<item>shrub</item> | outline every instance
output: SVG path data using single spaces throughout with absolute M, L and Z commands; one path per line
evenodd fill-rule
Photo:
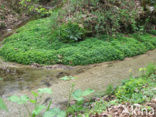
M 151 34 L 156 35 L 156 30 L 152 30 L 148 32 Z
M 36 13 L 42 15 L 40 16 L 45 16 L 51 14 L 51 11 L 45 8 L 41 5 L 38 3 L 41 1 L 35 0 L 21 0 L 16 3 L 18 3 L 20 8 L 22 9 L 20 10 L 26 10 L 24 11 L 30 13 L 28 14 L 32 13 Z
M 85 31 L 83 28 L 79 27 L 79 25 L 78 24 L 69 22 L 70 23 L 64 24 L 63 24 L 57 29 L 55 33 L 58 33 L 56 35 L 57 37 L 55 38 L 57 38 L 61 41 L 66 43 L 71 42 L 76 42 L 80 41 L 84 39 Z
M 59 23 L 58 24 L 63 22 L 61 21 L 71 22 L 69 21 L 76 22 L 82 25 L 87 29 L 87 34 L 89 35 L 100 34 L 104 34 L 113 35 L 118 32 L 134 32 L 138 30 L 138 28 L 136 20 L 138 17 L 138 11 L 139 11 L 135 5 L 135 2 L 127 0 L 81 0 L 68 0 L 67 3 L 64 3 L 64 6 L 62 11 L 60 11 L 59 16 L 57 22 Z

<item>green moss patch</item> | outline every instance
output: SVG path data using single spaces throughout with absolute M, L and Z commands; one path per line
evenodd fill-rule
M 45 64 L 55 64 L 78 65 L 83 65 L 103 62 L 106 61 L 118 60 L 122 60 L 126 57 L 129 57 L 145 53 L 149 50 L 156 48 L 156 37 L 152 35 L 149 34 L 139 35 L 139 38 L 134 37 L 136 36 L 131 35 L 128 37 L 123 37 L 123 36 L 117 39 L 113 39 L 107 42 L 105 38 L 101 39 L 95 38 L 87 38 L 84 40 L 79 42 L 73 43 L 64 43 L 58 40 L 57 38 L 53 39 L 52 35 L 50 21 L 52 20 L 49 18 L 44 18 L 46 19 L 41 19 L 29 22 L 29 23 L 22 27 L 17 30 L 16 33 L 4 40 L 2 48 L 0 48 L 0 56 L 2 56 L 5 60 L 19 63 L 24 64 L 30 64 L 34 63 Z

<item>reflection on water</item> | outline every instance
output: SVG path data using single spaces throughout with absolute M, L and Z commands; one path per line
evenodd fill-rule
M 57 72 L 53 70 L 54 71 L 40 69 L 20 68 L 21 69 L 13 68 L 8 68 L 4 67 L 6 68 L 0 68 L 0 77 L 3 79 L 0 82 L 0 95 L 4 95 L 2 94 L 7 93 L 19 90 L 23 90 L 27 89 L 29 90 L 33 88 L 43 86 L 43 85 L 47 86 L 51 86 L 51 82 L 56 82 L 56 76 L 55 78 Z
M 6 63 L 1 61 L 0 64 L 0 78 L 2 78 L 2 80 L 0 80 L 0 95 L 1 95 L 19 90 L 30 90 L 36 88 L 42 87 L 44 86 L 49 87 L 53 84 L 55 83 L 56 84 L 59 80 L 57 79 L 62 77 L 79 73 L 81 70 L 83 73 L 83 69 L 80 67 L 78 67 L 72 68 L 61 65 L 55 66 L 57 65 L 51 66 L 53 67 L 40 68 L 36 68 L 29 66 L 22 65 L 10 63 Z M 57 69 L 58 68 L 60 69 Z

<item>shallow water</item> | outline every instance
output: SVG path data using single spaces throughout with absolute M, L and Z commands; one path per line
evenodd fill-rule
M 150 63 L 156 63 L 156 49 L 152 51 L 150 51 L 145 54 L 130 58 L 126 58 L 125 60 L 121 61 L 106 62 L 98 64 L 84 66 L 80 66 L 74 67 L 60 65 L 46 66 L 41 67 L 41 66 L 36 65 L 30 66 L 20 65 L 18 64 L 1 62 L 1 72 L 0 77 L 3 77 L 3 81 L 0 81 L 0 91 L 9 108 L 10 112 L 8 113 L 0 111 L 0 117 L 10 117 L 10 115 L 14 115 L 14 117 L 19 117 L 18 109 L 20 108 L 23 112 L 25 112 L 24 108 L 21 108 L 21 106 L 11 103 L 6 100 L 6 97 L 12 95 L 16 94 L 17 95 L 22 95 L 24 94 L 31 95 L 30 89 L 35 91 L 35 90 L 40 87 L 48 87 L 52 89 L 53 91 L 53 95 L 46 95 L 44 96 L 42 101 L 43 101 L 47 98 L 51 97 L 53 101 L 53 105 L 51 106 L 59 106 L 64 103 L 68 99 L 68 95 L 69 89 L 73 82 L 77 86 L 74 88 L 80 88 L 82 89 L 91 88 L 95 90 L 96 94 L 102 94 L 106 88 L 109 84 L 113 84 L 114 86 L 122 82 L 120 81 L 129 77 L 129 71 L 131 68 L 134 76 L 138 75 L 138 69 L 147 65 Z M 71 75 L 77 78 L 77 79 L 70 81 L 61 81 L 59 78 L 66 75 Z M 28 106 L 31 108 L 31 105 Z M 8 71 L 6 70 L 9 69 Z
M 87 67 L 87 66 L 83 68 L 79 66 L 75 67 L 66 66 L 62 65 L 44 66 L 34 66 L 36 65 L 29 66 L 12 63 L 7 62 L 9 63 L 3 62 L 1 60 L 0 67 L 0 76 L 1 80 L 0 81 L 0 95 L 2 95 L 15 92 L 21 90 L 30 90 L 35 89 L 41 87 L 49 87 L 53 84 L 55 84 L 60 81 L 58 79 L 64 76 L 72 75 L 77 74 L 83 71 L 83 69 L 87 69 L 90 67 Z

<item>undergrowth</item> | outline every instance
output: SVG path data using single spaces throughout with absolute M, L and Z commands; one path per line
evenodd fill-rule
M 137 77 L 132 76 L 131 74 L 129 79 L 123 81 L 122 84 L 114 88 L 111 86 L 108 87 L 106 91 L 106 95 L 95 99 L 88 100 L 87 97 L 95 91 L 92 89 L 80 90 L 82 89 L 75 89 L 75 84 L 72 84 L 70 89 L 69 90 L 69 96 L 66 108 L 65 110 L 60 110 L 59 108 L 51 107 L 52 102 L 51 98 L 47 105 L 41 104 L 41 102 L 43 94 L 51 94 L 52 92 L 51 88 L 46 88 L 38 89 L 36 92 L 32 91 L 33 98 L 31 98 L 26 95 L 21 96 L 17 96 L 15 95 L 8 98 L 9 101 L 19 104 L 25 107 L 28 115 L 28 117 L 36 117 L 42 115 L 44 116 L 42 117 L 71 117 L 73 116 L 78 117 L 76 116 L 81 117 L 86 116 L 84 117 L 98 116 L 102 116 L 99 114 L 107 112 L 111 107 L 116 106 L 116 107 L 120 105 L 127 104 L 132 106 L 137 104 L 140 108 L 146 106 L 146 109 L 152 109 L 152 106 L 148 106 L 144 105 L 146 102 L 150 102 L 156 95 L 156 65 L 152 64 L 149 64 L 148 66 L 144 68 L 140 68 L 138 72 L 141 74 Z M 8 109 L 4 101 L 0 97 L 0 109 L 8 111 Z M 66 81 L 75 79 L 74 77 L 70 76 L 66 76 L 60 79 Z M 30 102 L 33 106 L 34 104 L 34 109 L 29 109 L 27 104 Z M 71 100 L 75 99 L 73 104 L 72 105 Z M 114 113 L 117 111 L 113 112 Z
M 107 89 L 105 93 L 107 95 L 100 97 L 99 97 L 94 101 L 90 101 L 90 103 L 86 102 L 87 103 L 82 105 L 86 105 L 88 106 L 84 106 L 82 110 L 85 110 L 80 112 L 79 111 L 75 111 L 75 114 L 80 116 L 82 115 L 87 117 L 96 115 L 97 116 L 102 116 L 101 112 L 106 114 L 107 110 L 114 106 L 114 108 L 120 105 L 126 104 L 131 105 L 136 105 L 136 104 L 144 107 L 145 105 L 145 103 L 150 102 L 156 95 L 156 88 L 155 90 L 156 84 L 156 65 L 150 64 L 148 66 L 144 68 L 140 68 L 138 72 L 141 74 L 137 77 L 130 76 L 130 78 L 122 81 L 122 84 L 114 88 L 110 85 Z M 86 109 L 87 107 L 88 109 L 88 110 Z
M 0 48 L 0 56 L 2 56 L 5 60 L 19 63 L 24 64 L 30 64 L 34 63 L 45 64 L 54 64 L 77 65 L 83 65 L 95 63 L 98 63 L 106 61 L 118 60 L 122 60 L 126 57 L 129 57 L 145 53 L 149 50 L 156 48 L 156 37 L 152 35 L 148 34 L 139 34 L 124 36 L 120 35 L 116 38 L 106 41 L 108 40 L 106 36 L 87 38 L 84 40 L 79 42 L 73 43 L 65 43 L 56 38 L 54 38 L 50 29 L 51 18 L 44 18 L 46 19 L 41 19 L 29 22 L 29 23 L 22 27 L 17 30 L 16 33 L 4 40 L 2 48 Z

